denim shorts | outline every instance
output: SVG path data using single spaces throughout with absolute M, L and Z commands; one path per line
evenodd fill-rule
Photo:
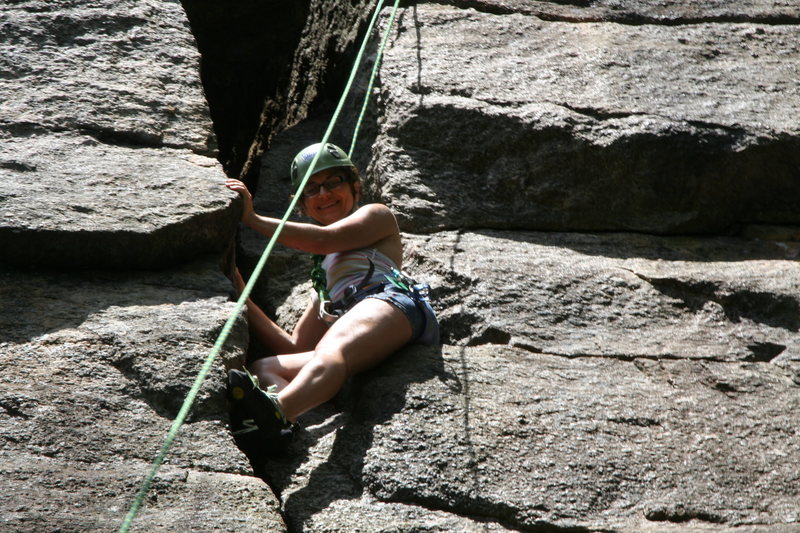
M 352 305 L 368 298 L 373 298 L 389 302 L 403 312 L 410 322 L 412 329 L 412 336 L 409 343 L 419 343 L 429 345 L 439 344 L 439 324 L 434 312 L 428 300 L 415 293 L 405 291 L 390 283 L 385 283 L 374 289 L 365 291 L 361 294 L 356 294 Z

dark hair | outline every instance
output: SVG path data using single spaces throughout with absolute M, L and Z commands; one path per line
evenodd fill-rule
M 363 186 L 360 174 L 358 170 L 355 166 L 348 166 L 346 167 L 339 167 L 344 169 L 346 180 L 351 183 L 357 183 L 361 186 Z

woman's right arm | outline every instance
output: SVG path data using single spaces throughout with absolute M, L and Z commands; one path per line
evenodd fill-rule
M 316 298 L 312 298 L 293 330 L 291 335 L 284 330 L 271 319 L 249 298 L 247 303 L 248 313 L 248 322 L 251 333 L 261 340 L 268 349 L 276 355 L 299 353 L 313 350 L 326 331 L 328 326 L 318 317 L 318 306 L 315 302 Z
M 313 350 L 324 335 L 328 329 L 328 325 L 319 318 L 319 298 L 316 292 L 312 291 L 312 295 L 306 308 L 303 314 L 296 324 L 292 334 L 293 341 L 299 352 L 308 351 Z

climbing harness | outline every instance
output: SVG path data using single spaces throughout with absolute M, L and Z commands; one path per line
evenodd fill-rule
M 320 306 L 319 317 L 327 323 L 332 323 L 365 297 L 370 294 L 381 292 L 388 283 L 407 293 L 412 299 L 429 301 L 429 285 L 418 283 L 404 273 L 393 267 L 389 274 L 384 274 L 384 280 L 371 281 L 375 270 L 375 265 L 371 259 L 367 258 L 369 265 L 367 272 L 358 283 L 350 285 L 346 288 L 343 297 L 332 303 L 326 287 L 319 290 L 317 283 L 324 280 L 325 272 L 321 264 L 321 260 L 315 258 L 324 256 L 314 256 L 317 263 L 312 271 L 312 278 L 316 278 L 314 282 L 320 296 Z
M 376 288 L 381 286 L 381 282 L 373 283 L 368 283 L 374 274 L 375 266 L 372 260 L 368 258 L 369 264 L 368 271 L 359 283 L 348 286 L 345 290 L 344 297 L 335 302 L 331 302 L 327 289 L 317 292 L 320 296 L 319 313 L 319 317 L 325 322 L 329 324 L 334 322 L 349 309 L 355 302 L 356 297 Z M 324 277 L 325 273 L 320 262 L 319 267 Z
M 422 333 L 415 342 L 426 345 L 435 345 L 439 343 L 440 339 L 440 335 L 438 321 L 432 308 L 429 301 L 430 285 L 427 283 L 419 283 L 405 273 L 396 269 L 392 269 L 392 275 L 386 275 L 387 279 L 398 288 L 407 292 L 410 297 L 423 312 L 425 320 L 425 324 Z
M 348 286 L 345 290 L 344 296 L 335 302 L 331 301 L 327 288 L 326 274 L 322 264 L 324 256 L 315 254 L 311 275 L 313 285 L 319 295 L 319 318 L 329 324 L 334 322 L 356 304 L 370 295 L 382 292 L 387 284 L 391 284 L 399 290 L 405 292 L 423 313 L 425 320 L 425 326 L 417 342 L 429 345 L 439 344 L 439 333 L 438 322 L 430 305 L 429 297 L 430 285 L 426 283 L 418 283 L 407 274 L 393 267 L 389 274 L 384 274 L 385 281 L 371 281 L 375 270 L 375 266 L 372 260 L 367 258 L 370 265 L 367 272 L 359 283 Z
M 156 475 L 175 439 L 180 428 L 183 424 L 198 393 L 236 322 L 246 305 L 247 300 L 292 212 L 295 208 L 311 175 L 311 171 L 316 165 L 320 157 L 319 150 L 309 164 L 305 175 L 296 188 L 296 193 L 254 268 L 233 309 L 201 368 L 165 438 L 164 442 L 156 457 L 119 529 L 119 533 L 127 533 L 144 501 Z M 326 145 L 352 87 L 358 68 L 361 64 L 366 46 L 378 16 L 384 4 L 384 0 L 377 0 L 375 9 L 363 39 L 341 97 L 320 143 Z M 399 0 L 395 0 L 391 19 L 393 23 L 399 4 Z M 387 25 L 384 35 L 388 35 L 391 25 Z M 365 97 L 369 99 L 369 91 Z M 378 62 L 376 59 L 375 70 Z

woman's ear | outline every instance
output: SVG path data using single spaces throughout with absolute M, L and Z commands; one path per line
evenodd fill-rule
M 295 209 L 298 215 L 302 216 L 306 216 L 307 215 L 304 204 L 304 197 L 301 196 L 300 200 L 298 202 L 295 206 Z M 295 195 L 291 194 L 293 195 L 290 195 L 290 202 L 293 200 Z
M 359 182 L 353 182 L 352 184 L 351 182 L 354 199 L 357 205 L 361 198 L 361 183 Z

